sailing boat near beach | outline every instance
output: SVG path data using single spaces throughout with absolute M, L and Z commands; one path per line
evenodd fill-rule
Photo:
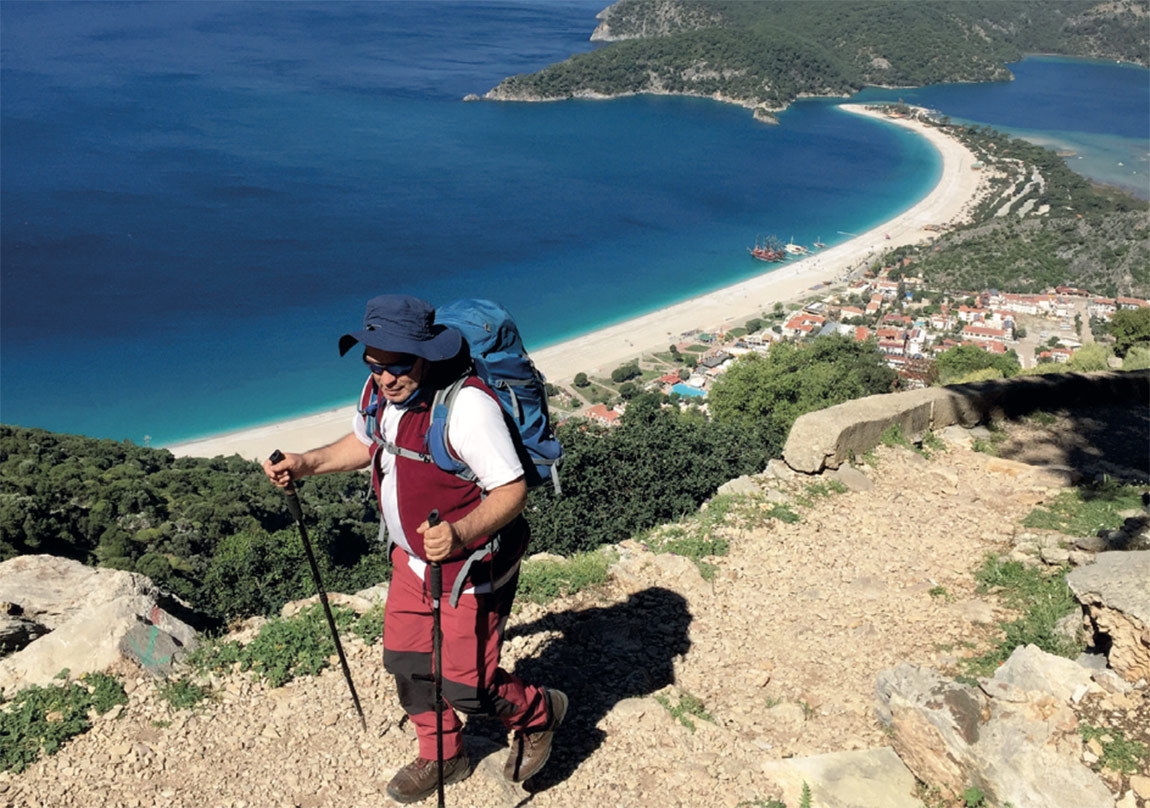
M 747 248 L 753 258 L 763 261 L 772 262 L 782 262 L 787 256 L 787 252 L 779 239 L 773 236 L 767 236 L 760 239 L 756 239 L 755 248 Z
M 809 249 L 804 246 L 794 243 L 792 235 L 790 242 L 786 244 L 784 248 L 787 253 L 794 255 L 805 255 L 809 253 Z

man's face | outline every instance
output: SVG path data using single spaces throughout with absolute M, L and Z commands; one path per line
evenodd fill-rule
M 403 403 L 416 391 L 425 372 L 427 363 L 423 358 L 408 354 L 384 351 L 369 347 L 364 350 L 363 359 L 369 366 L 374 380 L 383 398 L 392 403 Z

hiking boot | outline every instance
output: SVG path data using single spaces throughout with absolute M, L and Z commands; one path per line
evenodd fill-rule
M 509 755 L 504 767 L 504 777 L 513 782 L 523 782 L 535 775 L 546 764 L 551 752 L 553 735 L 562 722 L 567 712 L 569 700 L 565 694 L 559 690 L 544 688 L 551 718 L 545 728 L 532 731 L 516 731 L 511 742 Z
M 412 803 L 422 800 L 436 792 L 438 788 L 438 770 L 437 761 L 418 757 L 414 761 L 401 768 L 389 783 L 386 790 L 389 797 L 400 803 Z M 462 781 L 472 772 L 466 752 L 461 752 L 458 756 L 444 760 L 444 781 L 445 785 Z

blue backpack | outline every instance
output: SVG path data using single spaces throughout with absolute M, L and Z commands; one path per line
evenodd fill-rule
M 564 453 L 550 425 L 545 380 L 527 355 L 514 320 L 508 311 L 499 304 L 488 300 L 466 299 L 438 308 L 435 317 L 436 323 L 455 328 L 462 333 L 468 347 L 476 375 L 495 393 L 504 411 L 509 428 L 524 467 L 528 488 L 535 488 L 550 479 L 556 494 L 560 493 L 558 470 Z M 447 431 L 448 418 L 456 396 L 467 378 L 463 377 L 437 393 L 432 403 L 432 419 L 428 434 L 428 450 L 437 466 L 464 479 L 475 480 L 472 470 L 450 453 Z
M 436 323 L 455 328 L 463 334 L 476 375 L 496 394 L 524 469 L 528 489 L 535 488 L 550 480 L 556 494 L 561 493 L 557 470 L 565 455 L 550 425 L 545 380 L 526 354 L 516 326 L 509 312 L 497 303 L 484 300 L 461 300 L 436 310 Z M 378 422 L 380 403 L 372 379 L 367 380 L 358 410 L 373 441 L 391 454 L 429 463 L 472 483 L 477 479 L 473 471 L 451 453 L 447 432 L 450 413 L 458 394 L 470 376 L 465 374 L 446 387 L 437 391 L 431 403 L 431 420 L 426 437 L 426 453 L 408 450 L 385 440 L 380 433 Z

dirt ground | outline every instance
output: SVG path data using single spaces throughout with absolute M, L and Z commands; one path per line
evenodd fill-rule
M 874 489 L 811 497 L 794 488 L 789 505 L 802 519 L 791 525 L 765 517 L 775 502 L 759 500 L 718 529 L 730 542 L 730 554 L 713 559 L 718 573 L 707 582 L 685 558 L 652 555 L 633 543 L 622 549 L 627 559 L 608 586 L 541 606 L 525 605 L 511 618 L 503 663 L 528 679 L 566 690 L 572 703 L 551 761 L 528 791 L 501 780 L 505 737 L 495 724 L 472 720 L 466 730 L 469 748 L 480 764 L 473 777 L 447 791 L 449 805 L 572 808 L 594 801 L 620 808 L 647 806 L 738 806 L 780 794 L 762 767 L 766 760 L 888 745 L 874 712 L 877 673 L 906 661 L 944 669 L 1006 611 L 995 596 L 977 593 L 972 574 L 988 552 L 1006 552 L 1026 513 L 1061 492 L 1065 475 L 1050 473 L 1050 467 L 1068 466 L 1085 476 L 1121 468 L 1147 474 L 1150 415 L 1143 409 L 1096 408 L 1043 422 L 1034 418 L 1003 426 L 997 458 L 971 450 L 970 438 L 960 435 L 930 459 L 902 448 L 880 448 L 865 472 Z M 239 672 L 216 681 L 216 698 L 192 710 L 173 711 L 158 697 L 154 681 L 135 673 L 128 706 L 19 775 L 0 773 L 0 807 L 129 806 L 187 808 L 386 806 L 385 782 L 414 755 L 414 740 L 380 661 L 381 649 L 347 638 L 349 661 L 367 716 L 368 732 L 360 731 L 338 667 L 272 690 Z M 691 729 L 667 711 L 688 696 L 702 703 Z

